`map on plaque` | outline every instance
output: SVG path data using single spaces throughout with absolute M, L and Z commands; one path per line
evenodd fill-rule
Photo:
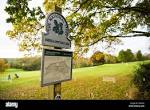
M 47 18 L 46 21 L 46 33 L 42 33 L 42 45 L 49 46 L 57 47 L 61 48 L 65 48 L 69 49 L 71 46 L 71 42 L 69 38 L 69 30 L 68 25 L 65 19 L 62 15 L 57 12 L 52 12 L 54 13 L 50 13 Z
M 42 80 L 42 86 L 43 86 L 56 83 L 69 80 L 72 78 L 72 52 L 66 51 L 56 50 L 50 49 L 52 50 L 48 49 L 43 49 L 43 53 L 42 70 L 42 77 L 41 82 Z

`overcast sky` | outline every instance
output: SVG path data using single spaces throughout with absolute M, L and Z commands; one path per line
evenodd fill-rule
M 0 4 L 0 58 L 11 58 L 22 57 L 24 53 L 20 52 L 19 53 L 17 41 L 13 40 L 10 40 L 6 35 L 6 31 L 10 29 L 11 29 L 11 25 L 7 23 L 6 24 L 6 19 L 8 16 L 6 12 L 5 13 L 4 9 L 6 5 L 6 1 L 8 0 L 2 0 Z M 116 48 L 114 49 L 104 49 L 103 44 L 101 43 L 93 47 L 92 46 L 90 50 L 86 55 L 88 58 L 96 49 L 101 51 L 104 52 L 109 52 L 109 53 L 117 55 L 118 53 L 121 49 L 125 49 L 129 48 L 130 49 L 134 52 L 138 52 L 136 51 L 141 50 L 143 54 L 146 53 L 150 53 L 150 50 L 148 48 L 150 45 L 150 38 L 142 37 L 138 37 L 140 38 L 124 38 L 122 39 L 123 43 L 123 45 L 119 45 L 113 46 Z M 44 0 L 33 0 L 32 4 L 31 2 L 31 7 L 33 3 L 35 7 L 36 5 L 42 6 L 42 1 Z

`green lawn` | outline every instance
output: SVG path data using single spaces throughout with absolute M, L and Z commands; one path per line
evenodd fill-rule
M 63 82 L 62 85 L 62 99 L 129 99 L 129 97 L 127 94 L 128 92 L 131 88 L 131 79 L 135 69 L 137 68 L 137 64 L 142 62 L 131 62 L 133 63 L 107 64 L 98 66 L 90 67 L 83 68 L 73 69 L 73 78 L 71 81 Z M 40 71 L 26 71 L 15 69 L 10 69 L 5 72 L 5 74 L 0 74 L 0 99 L 42 99 L 40 100 L 47 99 L 52 99 L 53 87 L 51 84 L 50 88 L 46 87 L 40 87 Z M 15 72 L 16 73 L 18 74 L 20 78 L 18 79 L 14 79 L 14 78 L 10 81 L 7 80 L 8 73 L 9 74 L 14 77 Z M 103 81 L 103 77 L 108 77 L 108 76 L 114 78 L 116 82 L 114 82 L 116 83 Z

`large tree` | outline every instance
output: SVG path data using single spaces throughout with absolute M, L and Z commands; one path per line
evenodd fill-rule
M 105 62 L 104 55 L 102 52 L 98 51 L 96 51 L 90 58 L 91 62 L 92 60 L 93 65 L 97 65 L 102 64 Z
M 143 56 L 141 52 L 141 50 L 138 50 L 137 54 L 136 52 L 136 60 L 139 61 L 143 60 Z
M 19 48 L 21 51 L 25 51 L 30 52 L 33 50 L 40 50 L 40 41 L 41 37 L 38 35 L 39 31 L 43 28 L 43 26 L 40 22 L 45 16 L 40 7 L 35 7 L 31 9 L 30 10 L 29 3 L 27 3 L 31 0 L 7 0 L 7 4 L 5 10 L 9 15 L 9 18 L 6 19 L 7 23 L 11 23 L 13 28 L 12 29 L 7 31 L 6 33 L 10 39 L 17 39 L 17 40 L 19 43 Z
M 4 72 L 9 66 L 9 65 L 6 61 L 5 59 L 0 59 L 0 73 Z
M 150 35 L 150 28 L 149 30 L 150 24 L 150 0 L 68 0 L 44 0 L 44 4 L 45 10 L 46 12 L 50 12 L 53 8 L 55 4 L 56 5 L 60 6 L 67 15 L 66 17 L 69 25 L 71 34 L 71 38 L 75 43 L 77 49 L 81 48 L 88 51 L 88 47 L 93 45 L 101 41 L 105 41 L 109 43 L 110 44 L 116 42 L 120 42 L 119 37 L 139 37 L 144 36 L 149 37 Z M 8 19 L 7 21 L 13 24 L 13 30 L 9 31 L 8 32 L 9 37 L 14 38 L 20 38 L 23 40 L 20 44 L 21 49 L 25 50 L 29 50 L 34 47 L 34 48 L 38 48 L 39 46 L 39 40 L 37 43 L 37 39 L 39 39 L 39 37 L 35 40 L 37 32 L 41 29 L 43 28 L 43 26 L 40 22 L 39 18 L 43 18 L 44 16 L 40 8 L 35 8 L 31 11 L 28 7 L 28 4 L 29 0 L 8 0 L 8 4 L 6 8 L 6 10 L 10 16 L 10 18 L 15 18 L 13 19 Z M 145 31 L 137 30 L 139 26 L 141 26 L 145 27 Z M 30 29 L 28 30 L 24 30 L 24 28 Z M 17 11 L 21 9 L 21 12 Z M 33 41 L 28 44 L 29 41 Z M 34 37 L 29 37 L 29 36 L 33 36 Z M 27 34 L 29 33 L 33 33 L 31 34 Z M 31 17 L 31 20 L 27 20 L 30 19 Z M 30 31 L 31 28 L 31 32 Z
M 130 49 L 125 50 L 127 51 L 121 50 L 118 55 L 118 60 L 121 62 L 130 62 L 135 60 L 134 55 Z

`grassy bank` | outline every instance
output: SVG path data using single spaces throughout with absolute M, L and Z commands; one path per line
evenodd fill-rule
M 136 69 L 138 64 L 142 62 L 131 62 L 133 63 L 128 63 L 108 64 L 98 66 L 90 67 L 83 68 L 73 69 L 73 78 L 71 81 L 63 82 L 62 85 L 62 99 L 129 99 L 129 97 L 127 94 L 130 88 L 132 75 L 134 74 L 135 67 Z M 40 87 L 40 71 L 26 71 L 14 69 L 10 69 L 5 72 L 5 74 L 0 74 L 0 99 L 43 99 L 52 99 L 53 87 L 51 85 L 48 92 L 48 87 Z M 109 77 L 113 78 L 116 82 L 108 81 L 103 81 L 104 77 Z M 8 81 L 7 78 L 8 74 L 11 74 L 12 78 L 12 80 Z M 15 72 L 19 75 L 19 79 L 15 79 L 14 76 Z

